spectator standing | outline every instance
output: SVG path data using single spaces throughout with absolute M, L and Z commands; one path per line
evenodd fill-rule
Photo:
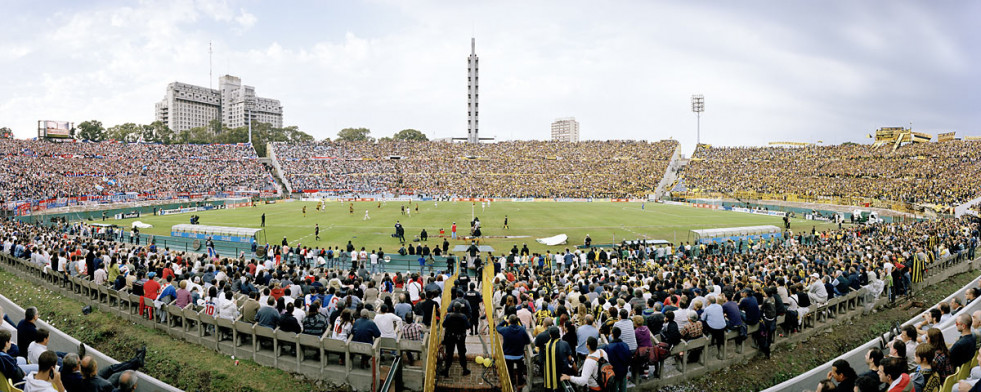
M 470 370 L 467 368 L 466 349 L 466 335 L 470 325 L 467 317 L 464 313 L 464 308 L 462 304 L 456 303 L 443 321 L 444 335 L 443 346 L 444 344 L 446 352 L 446 365 L 442 372 L 444 377 L 448 376 L 449 369 L 452 364 L 455 348 L 459 356 L 461 366 L 463 370 L 462 374 L 465 376 L 470 374 Z
M 531 344 L 531 340 L 526 329 L 522 326 L 520 321 L 515 315 L 511 315 L 506 322 L 503 322 L 495 328 L 501 337 L 505 360 L 512 383 L 518 391 L 525 385 L 524 364 L 524 359 L 525 347 Z
M 583 364 L 580 375 L 576 377 L 565 375 L 560 376 L 562 380 L 567 380 L 576 385 L 586 386 L 589 390 L 594 391 L 600 390 L 600 386 L 598 382 L 600 378 L 599 371 L 599 362 L 601 359 L 609 361 L 605 351 L 598 349 L 598 340 L 594 337 L 589 337 L 586 342 L 586 346 L 589 351 Z
M 542 333 L 547 333 L 549 340 L 545 343 L 543 351 L 544 361 L 543 370 L 545 382 L 545 390 L 558 391 L 562 390 L 561 379 L 561 375 L 574 375 L 572 367 L 575 362 L 572 349 L 565 341 L 560 338 L 560 329 L 555 326 L 551 326 L 547 331 Z M 629 359 L 629 349 L 627 354 Z
M 622 340 L 622 331 L 617 327 L 613 327 L 612 332 L 613 341 L 606 346 L 605 350 L 609 358 L 609 362 L 613 367 L 615 375 L 613 382 L 613 392 L 626 392 L 627 388 L 627 375 L 632 356 L 628 346 Z

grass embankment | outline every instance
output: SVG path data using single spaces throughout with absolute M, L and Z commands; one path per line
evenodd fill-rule
M 143 372 L 173 386 L 189 391 L 311 391 L 325 390 L 320 384 L 286 372 L 259 365 L 250 360 L 241 360 L 237 367 L 231 358 L 201 346 L 174 339 L 161 331 L 146 328 L 121 319 L 117 316 L 94 309 L 88 316 L 81 313 L 84 303 L 51 292 L 4 270 L 0 270 L 0 293 L 23 307 L 36 306 L 43 320 L 88 345 L 118 360 L 128 360 L 144 343 L 147 347 L 146 365 Z
M 956 275 L 935 285 L 919 291 L 910 301 L 897 299 L 895 306 L 883 308 L 872 314 L 860 317 L 855 321 L 836 326 L 803 342 L 793 345 L 780 345 L 776 347 L 769 361 L 760 356 L 745 363 L 733 366 L 677 385 L 662 387 L 658 391 L 711 391 L 715 392 L 758 391 L 780 383 L 807 371 L 863 344 L 887 331 L 896 322 L 905 322 L 926 309 L 909 305 L 919 300 L 927 306 L 933 306 L 977 277 L 978 273 L 973 271 Z M 868 369 L 856 369 L 860 374 Z M 813 389 L 817 386 L 803 386 L 808 389 Z

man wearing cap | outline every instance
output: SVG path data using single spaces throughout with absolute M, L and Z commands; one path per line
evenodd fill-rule
M 153 305 L 159 295 L 159 293 L 161 286 L 157 281 L 155 272 L 149 272 L 147 275 L 147 281 L 143 283 L 144 298 L 143 302 L 148 306 Z
M 471 335 L 477 335 L 480 316 L 480 304 L 483 298 L 480 292 L 476 290 L 476 284 L 473 282 L 469 282 L 469 289 L 463 296 L 464 299 L 469 302 L 471 311 L 470 320 L 472 320 L 471 331 Z
M 468 265 L 475 265 L 475 260 L 479 252 L 479 248 L 476 244 L 472 239 L 471 244 L 468 248 L 467 252 L 468 258 Z
M 444 377 L 448 376 L 449 369 L 452 365 L 454 354 L 454 346 L 458 353 L 461 366 L 463 369 L 462 375 L 465 376 L 470 374 L 467 364 L 466 353 L 466 335 L 470 325 L 467 317 L 464 313 L 464 305 L 460 303 L 453 303 L 449 313 L 443 321 L 443 326 L 445 333 L 443 343 L 445 347 L 446 357 L 446 365 L 442 373 Z
M 813 273 L 810 277 L 810 281 L 807 294 L 811 302 L 817 305 L 825 304 L 828 300 L 828 292 L 824 285 L 824 283 L 818 273 Z

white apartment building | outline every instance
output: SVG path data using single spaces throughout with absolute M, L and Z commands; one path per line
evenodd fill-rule
M 207 126 L 214 119 L 219 120 L 223 126 L 234 128 L 247 126 L 252 119 L 258 122 L 270 124 L 274 129 L 283 127 L 282 114 L 283 109 L 280 100 L 256 97 L 254 87 L 241 84 L 240 78 L 228 74 L 219 78 L 219 90 L 177 82 L 168 84 L 165 97 L 155 105 L 155 120 L 160 121 L 176 132 Z
M 570 117 L 566 118 L 560 118 L 555 120 L 551 125 L 551 141 L 571 142 L 575 143 L 580 140 L 580 133 L 579 124 L 574 117 Z

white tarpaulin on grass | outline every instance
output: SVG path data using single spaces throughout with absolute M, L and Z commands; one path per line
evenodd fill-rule
M 565 234 L 562 234 L 551 237 L 536 239 L 537 242 L 548 246 L 553 246 L 567 243 L 568 236 Z
M 136 227 L 141 229 L 152 228 L 153 226 L 149 224 L 144 223 L 140 221 L 135 221 L 132 223 L 132 227 Z

